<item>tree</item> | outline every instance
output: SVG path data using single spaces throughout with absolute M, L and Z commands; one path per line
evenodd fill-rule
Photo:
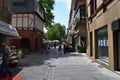
M 55 1 L 53 0 L 40 0 L 40 1 L 44 8 L 45 12 L 45 25 L 47 29 L 50 27 L 52 27 L 52 24 L 54 23 L 53 19 L 54 21 L 54 16 L 52 12 L 52 11 L 54 8 Z
M 65 26 L 60 24 L 61 23 L 55 23 L 53 26 L 48 29 L 48 33 L 46 34 L 46 38 L 49 40 L 60 40 L 62 36 L 63 38 L 65 35 Z

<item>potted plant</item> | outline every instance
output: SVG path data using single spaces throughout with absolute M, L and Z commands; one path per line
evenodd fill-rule
M 86 48 L 85 47 L 77 46 L 77 49 L 79 53 L 86 53 Z

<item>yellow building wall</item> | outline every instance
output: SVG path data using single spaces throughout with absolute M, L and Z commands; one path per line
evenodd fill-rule
M 87 55 L 90 56 L 90 32 L 93 32 L 93 46 L 94 50 L 93 48 L 94 52 L 93 50 L 94 54 L 93 52 L 94 55 L 93 56 L 95 60 L 96 56 L 97 53 L 95 49 L 96 48 L 95 45 L 96 45 L 95 40 L 96 36 L 95 35 L 96 30 L 98 30 L 98 29 L 103 27 L 103 26 L 107 25 L 108 33 L 108 48 L 109 62 L 107 66 L 105 63 L 106 67 L 107 67 L 111 69 L 112 70 L 114 70 L 114 64 L 115 66 L 114 60 L 114 56 L 115 52 L 114 54 L 113 38 L 113 33 L 111 23 L 118 18 L 120 18 L 120 1 L 118 0 L 113 0 L 113 2 L 107 7 L 107 11 L 103 13 L 101 13 L 101 10 L 98 14 L 100 15 L 95 16 L 92 22 L 93 23 L 88 23 L 87 26 L 88 24 L 87 28 L 88 34 L 88 38 L 87 42 L 88 40 L 87 45 Z

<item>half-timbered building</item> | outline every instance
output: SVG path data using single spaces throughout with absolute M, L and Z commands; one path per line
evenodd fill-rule
M 36 50 L 40 50 L 41 45 L 42 41 L 43 32 L 44 22 L 44 10 L 42 6 L 38 0 L 10 0 L 12 1 L 11 4 L 13 4 L 9 7 L 11 8 L 10 10 L 12 13 L 12 26 L 16 27 L 21 37 L 21 39 L 19 40 L 15 40 L 10 43 L 14 45 L 18 48 L 24 48 Z

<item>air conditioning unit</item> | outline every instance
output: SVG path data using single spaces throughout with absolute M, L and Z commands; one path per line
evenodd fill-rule
M 112 30 L 116 30 L 120 29 L 120 19 L 116 19 L 118 20 L 113 21 L 111 25 L 112 26 Z

